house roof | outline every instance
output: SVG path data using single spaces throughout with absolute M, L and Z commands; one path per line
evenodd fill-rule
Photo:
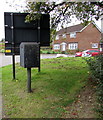
M 80 32 L 86 28 L 90 23 L 86 26 L 85 26 L 81 24 L 76 25 L 65 28 L 62 29 L 58 31 L 57 32 L 58 35 L 61 35 L 66 33 L 67 34 L 73 32 Z M 97 29 L 101 32 L 101 31 L 93 21 L 92 24 L 94 24 Z
M 62 29 L 57 32 L 57 34 L 61 35 L 61 34 L 73 32 L 79 32 L 80 31 L 85 27 L 81 24 L 77 24 L 79 25 L 72 26 L 65 28 Z

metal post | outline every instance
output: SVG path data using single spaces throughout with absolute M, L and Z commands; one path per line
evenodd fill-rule
M 38 72 L 40 72 L 40 43 L 39 46 L 39 63 Z
M 101 23 L 101 43 L 102 53 L 103 51 L 103 16 L 102 14 Z
M 15 79 L 15 50 L 14 52 L 15 47 L 14 34 L 14 24 L 13 17 L 13 13 L 11 13 L 11 24 L 12 36 L 12 57 L 13 69 L 13 79 Z
M 12 55 L 13 67 L 13 79 L 15 79 L 15 55 Z
M 27 79 L 28 77 L 27 82 L 27 88 L 29 94 L 31 91 L 31 68 L 27 68 Z
M 40 19 L 38 19 L 38 35 L 39 47 L 39 63 L 38 72 L 40 72 Z

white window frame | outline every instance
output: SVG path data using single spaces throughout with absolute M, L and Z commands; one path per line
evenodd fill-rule
M 54 50 L 60 50 L 60 44 L 54 44 L 53 47 Z
M 71 32 L 70 34 L 70 38 L 76 38 L 76 32 Z
M 68 49 L 71 50 L 77 50 L 78 48 L 78 43 L 69 43 L 68 45 Z
M 66 38 L 66 34 L 62 34 L 62 38 Z
M 59 35 L 56 35 L 56 40 L 59 40 Z
M 92 48 L 98 48 L 98 43 L 92 43 Z

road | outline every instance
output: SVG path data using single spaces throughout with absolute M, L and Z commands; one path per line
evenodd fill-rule
M 0 67 L 2 67 L 7 65 L 12 64 L 12 56 L 5 56 L 5 54 L 4 53 L 0 53 Z M 55 54 L 41 54 L 40 57 L 42 59 L 52 58 L 56 58 L 57 55 Z M 15 61 L 16 63 L 20 62 L 20 56 L 18 55 L 15 56 Z M 74 55 L 70 55 L 67 57 L 74 57 Z
M 7 65 L 12 64 L 12 56 L 5 56 L 5 54 L 1 53 L 0 54 L 0 67 L 6 66 Z M 56 54 L 41 54 L 40 57 L 42 59 L 51 58 L 55 58 L 56 56 Z M 18 55 L 15 56 L 15 61 L 16 63 L 20 62 L 20 56 Z

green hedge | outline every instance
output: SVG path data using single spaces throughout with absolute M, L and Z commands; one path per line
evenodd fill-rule
M 85 58 L 86 61 L 89 66 L 90 71 L 93 82 L 96 86 L 97 98 L 98 104 L 97 108 L 97 112 L 99 113 L 100 118 L 103 118 L 103 54 L 99 55 L 95 57 L 93 57 Z
M 58 52 L 51 50 L 40 50 L 40 53 L 43 54 L 55 54 L 62 53 L 58 51 Z

